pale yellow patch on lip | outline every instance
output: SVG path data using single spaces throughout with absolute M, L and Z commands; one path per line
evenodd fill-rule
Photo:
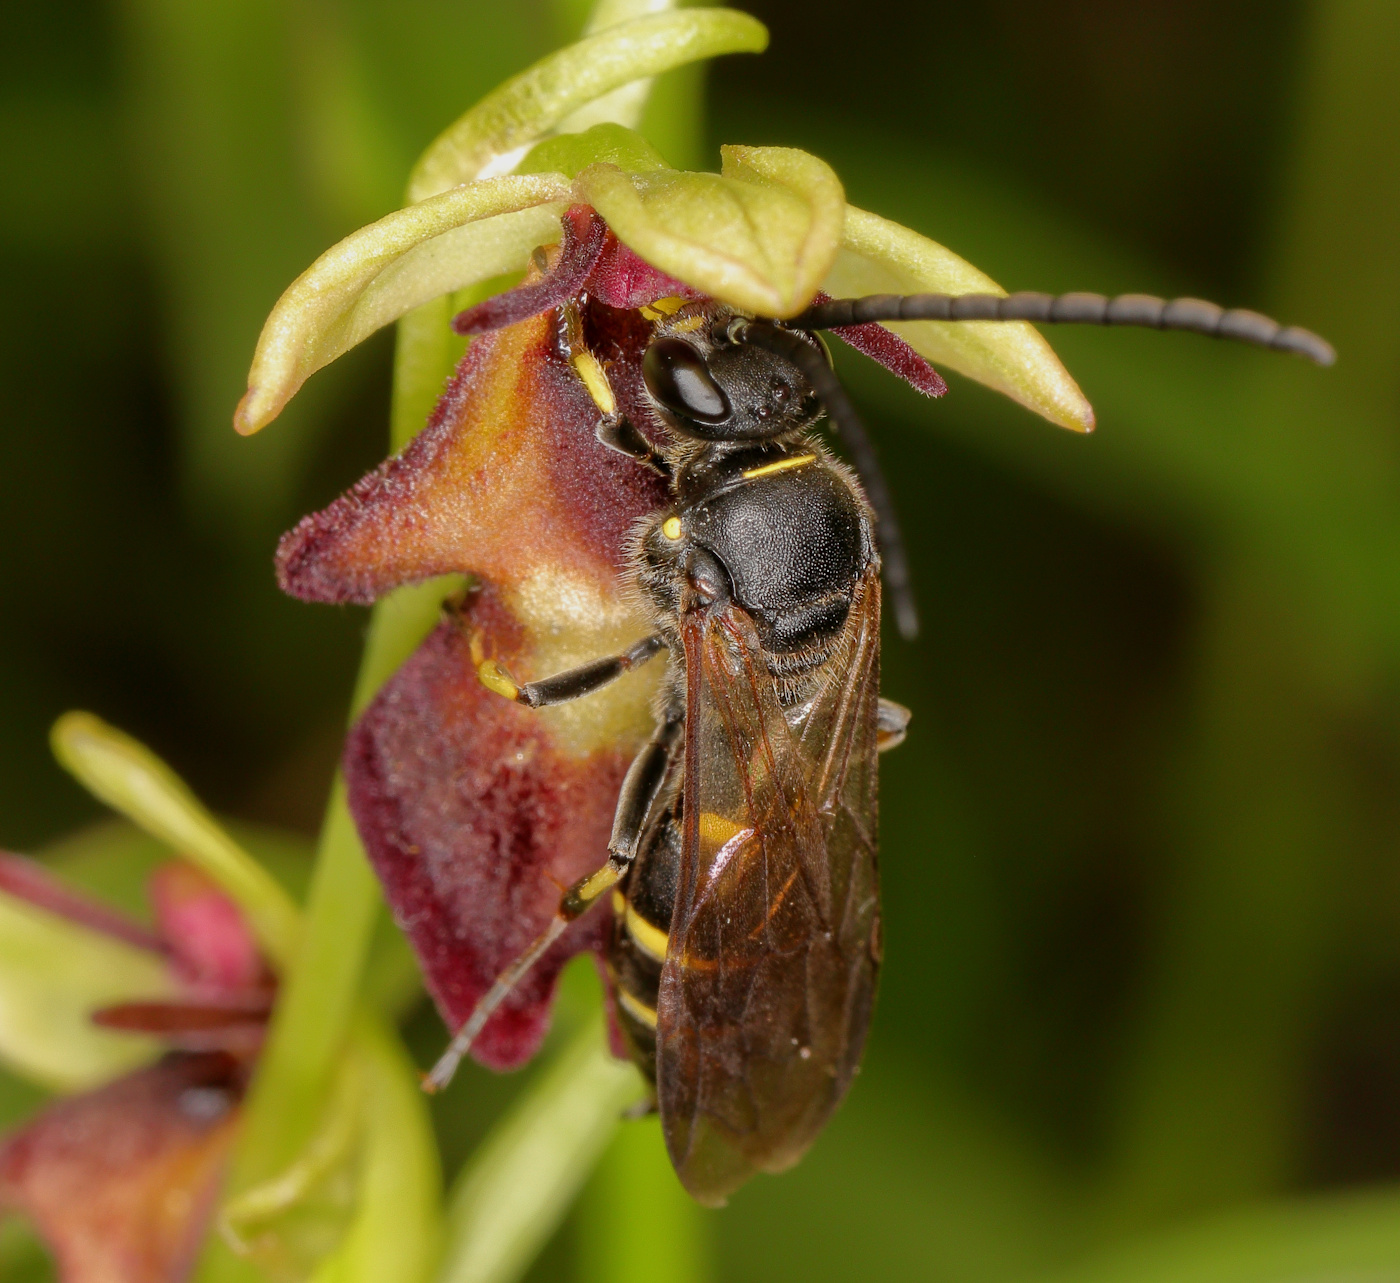
M 538 567 L 503 597 L 531 640 L 533 649 L 515 672 L 517 680 L 538 680 L 623 651 L 650 631 L 646 620 L 624 600 L 618 587 L 557 567 Z M 554 707 L 532 710 L 531 715 L 545 719 L 558 749 L 581 758 L 603 748 L 635 753 L 653 728 L 652 699 L 666 667 L 661 656 L 594 693 Z

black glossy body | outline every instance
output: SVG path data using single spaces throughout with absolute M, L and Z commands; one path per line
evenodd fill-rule
M 815 684 L 840 680 L 838 649 L 858 587 L 879 570 L 871 510 L 853 473 L 834 460 L 807 429 L 821 410 L 799 370 L 775 355 L 747 348 L 702 352 L 676 339 L 654 346 L 681 370 L 649 371 L 672 404 L 657 403 L 671 437 L 665 452 L 674 501 L 669 509 L 647 518 L 636 533 L 631 556 L 635 581 L 672 656 L 659 722 L 677 724 L 685 719 L 687 675 L 678 624 L 687 611 L 736 605 L 752 620 L 785 718 L 796 729 Z M 656 1082 L 658 993 L 682 875 L 686 794 L 683 741 L 677 736 L 628 872 L 613 897 L 614 921 L 607 960 L 616 993 L 618 1022 L 635 1063 Z M 733 439 L 716 439 L 724 426 L 711 411 L 722 404 L 730 415 Z

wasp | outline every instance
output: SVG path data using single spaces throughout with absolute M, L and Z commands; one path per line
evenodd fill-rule
M 820 330 L 887 320 L 1022 320 L 1143 325 L 1237 338 L 1330 364 L 1334 354 L 1317 336 L 1258 315 L 1192 300 L 1019 293 L 1008 297 L 921 295 L 819 301 L 793 321 L 750 317 L 711 300 L 667 300 L 642 310 L 654 326 L 641 365 L 656 438 L 616 414 L 602 368 L 574 343 L 574 361 L 600 410 L 599 439 L 665 477 L 670 502 L 635 528 L 628 551 L 628 585 L 653 631 L 626 651 L 544 679 L 520 684 L 494 660 L 481 658 L 477 676 L 491 691 L 532 709 L 580 699 L 664 653 L 667 663 L 652 736 L 624 777 L 605 862 L 566 891 L 546 932 L 492 984 L 429 1077 L 429 1087 L 444 1086 L 494 1011 L 572 922 L 604 900 L 613 908 L 605 960 L 626 1049 L 652 1086 L 671 1160 L 683 1184 L 700 1203 L 717 1205 L 756 1171 L 783 1171 L 802 1156 L 838 1105 L 856 1072 L 869 1025 L 881 953 L 877 850 L 877 757 L 905 736 L 910 712 L 879 694 L 882 569 L 901 631 L 912 635 L 918 623 L 894 514 L 867 437 L 817 335 Z M 825 414 L 846 444 L 856 470 L 835 459 L 814 432 Z

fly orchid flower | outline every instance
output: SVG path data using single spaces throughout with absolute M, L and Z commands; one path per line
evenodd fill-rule
M 424 1277 L 437 1249 L 438 1190 L 434 1155 L 415 1075 L 380 1014 L 366 1006 L 356 1012 L 308 1149 L 289 1166 L 260 1183 L 237 1182 L 236 1147 L 280 983 L 299 959 L 303 913 L 280 884 L 149 750 L 89 714 L 71 713 L 54 727 L 54 752 L 81 783 L 180 858 L 161 865 L 149 880 L 153 929 L 72 888 L 42 864 L 0 854 L 0 1061 L 61 1096 L 0 1144 L 0 1211 L 26 1215 L 54 1251 L 63 1283 L 181 1283 L 209 1253 L 209 1226 L 218 1224 L 216 1250 L 232 1251 L 274 1277 L 383 1277 L 390 1261 L 406 1280 Z
M 169 861 L 152 874 L 149 890 L 155 930 L 69 888 L 42 865 L 11 855 L 0 855 L 0 932 L 7 963 L 0 977 L 0 1056 L 51 1088 L 86 1088 L 58 1100 L 0 1143 L 0 1208 L 26 1215 L 50 1245 L 65 1283 L 171 1283 L 185 1277 L 205 1235 L 236 1132 L 239 1107 L 264 1034 L 276 986 L 239 909 L 204 872 L 184 861 Z M 47 950 L 64 955 L 64 966 L 41 957 Z M 112 1072 L 160 1058 L 106 1080 Z M 18 970 L 21 955 L 32 965 Z
M 445 132 L 414 169 L 407 205 L 332 247 L 287 290 L 265 325 L 234 424 L 248 434 L 268 424 L 310 375 L 385 324 L 400 322 L 395 417 L 414 437 L 401 452 L 283 538 L 276 560 L 280 586 L 306 601 L 370 603 L 398 588 L 454 573 L 470 577 L 427 638 L 380 691 L 351 730 L 344 757 L 349 807 L 394 913 L 418 954 L 427 984 L 450 1028 L 459 1028 L 496 977 L 552 920 L 561 890 L 598 866 L 625 770 L 648 733 L 657 673 L 640 669 L 587 701 L 535 712 L 495 697 L 477 677 L 504 668 L 526 680 L 626 649 L 645 627 L 620 586 L 625 538 L 636 520 L 663 502 L 663 481 L 600 440 L 599 421 L 651 424 L 640 364 L 654 325 L 685 300 L 712 299 L 761 317 L 793 318 L 828 295 L 888 293 L 1004 294 L 994 282 L 938 243 L 847 203 L 839 178 L 820 158 L 789 148 L 723 147 L 720 174 L 675 171 L 630 127 L 637 115 L 587 101 L 694 58 L 763 48 L 767 34 L 751 17 L 729 10 L 695 9 L 637 17 L 596 33 L 507 82 Z M 946 390 L 931 360 L 988 384 L 1063 427 L 1090 431 L 1093 411 L 1043 338 L 1030 324 L 917 322 L 849 325 L 834 333 L 931 396 Z M 471 1054 L 496 1069 L 519 1065 L 539 1047 L 559 970 L 572 953 L 600 947 L 603 924 L 595 913 L 572 925 L 486 1023 Z M 454 334 L 477 333 L 453 373 Z M 502 275 L 522 283 L 491 299 Z

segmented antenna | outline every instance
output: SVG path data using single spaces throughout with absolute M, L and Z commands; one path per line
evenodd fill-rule
M 1031 291 L 1006 295 L 974 294 L 955 296 L 942 294 L 876 295 L 818 303 L 787 323 L 796 329 L 819 330 L 878 321 L 1019 321 L 1140 327 L 1194 332 L 1214 337 L 1234 339 L 1274 350 L 1300 354 L 1325 367 L 1334 364 L 1335 349 L 1317 334 L 1295 326 L 1284 327 L 1267 316 L 1244 309 L 1224 309 L 1213 303 L 1188 297 L 1166 301 L 1151 295 L 1129 294 L 1112 298 L 1092 293 L 1073 293 L 1056 296 Z
M 849 451 L 877 519 L 877 536 L 882 556 L 883 571 L 900 635 L 909 641 L 917 637 L 919 625 L 904 546 L 894 508 L 875 450 L 851 401 L 822 352 L 809 341 L 769 321 L 739 317 L 720 325 L 716 338 L 721 342 L 748 344 L 782 356 L 802 371 L 822 402 L 828 416 Z M 853 323 L 839 320 L 838 325 Z

